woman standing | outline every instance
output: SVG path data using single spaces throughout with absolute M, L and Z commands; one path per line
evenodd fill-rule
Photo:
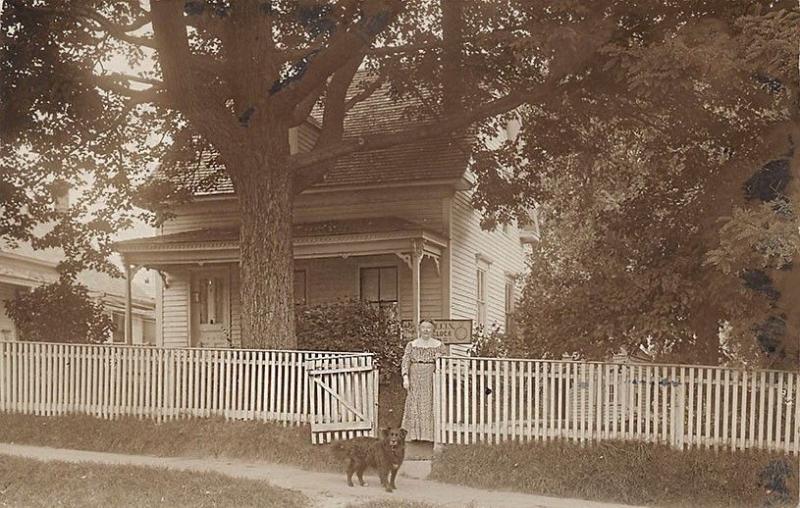
M 402 362 L 403 386 L 407 391 L 402 427 L 408 431 L 408 440 L 434 441 L 433 388 L 433 380 L 436 358 L 447 354 L 447 347 L 438 340 L 433 338 L 434 326 L 432 321 L 423 319 L 419 324 L 419 337 L 409 342 L 406 346 Z

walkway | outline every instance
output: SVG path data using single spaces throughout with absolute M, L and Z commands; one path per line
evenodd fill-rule
M 43 460 L 54 460 L 70 462 L 91 462 L 116 465 L 131 465 L 193 471 L 211 471 L 234 477 L 266 481 L 272 485 L 302 492 L 314 502 L 314 506 L 322 508 L 338 508 L 353 503 L 382 499 L 399 499 L 449 507 L 558 508 L 574 507 L 597 508 L 611 508 L 624 506 L 611 504 L 531 495 L 499 491 L 489 491 L 419 479 L 401 477 L 397 478 L 398 490 L 393 493 L 387 493 L 377 487 L 378 481 L 374 474 L 367 473 L 366 478 L 370 485 L 366 487 L 347 487 L 344 474 L 312 472 L 290 466 L 228 459 L 174 457 L 170 458 L 63 449 L 0 443 L 0 454 Z

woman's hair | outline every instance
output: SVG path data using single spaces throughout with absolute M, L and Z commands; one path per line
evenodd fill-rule
M 433 320 L 425 318 L 424 318 L 419 321 L 419 325 L 421 325 L 424 323 L 429 323 L 430 325 L 435 327 Z

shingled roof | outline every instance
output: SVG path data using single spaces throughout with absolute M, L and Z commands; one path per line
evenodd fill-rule
M 375 217 L 377 218 L 346 219 L 294 224 L 292 230 L 294 238 L 304 238 L 328 236 L 379 233 L 416 232 L 422 232 L 426 229 L 420 224 L 396 217 Z M 121 252 L 130 252 L 162 248 L 177 248 L 197 243 L 225 244 L 239 242 L 239 227 L 221 227 L 200 229 L 164 235 L 159 235 L 114 242 L 115 249 Z
M 386 149 L 357 153 L 340 158 L 335 166 L 315 188 L 333 188 L 341 186 L 369 186 L 393 183 L 457 180 L 464 176 L 469 156 L 469 143 L 466 137 L 456 139 L 442 137 L 423 140 Z M 348 112 L 345 121 L 345 136 L 357 136 L 380 132 L 398 132 L 425 123 L 420 114 L 421 102 L 414 100 L 398 100 L 392 97 L 389 86 L 384 84 L 369 97 L 356 105 Z M 182 178 L 183 183 L 194 190 L 195 195 L 233 194 L 233 185 L 212 150 L 205 150 L 194 163 L 194 170 Z M 351 86 L 350 96 L 360 92 L 364 83 L 373 79 L 360 72 Z M 317 124 L 321 119 L 321 110 L 315 109 L 312 113 L 311 124 Z

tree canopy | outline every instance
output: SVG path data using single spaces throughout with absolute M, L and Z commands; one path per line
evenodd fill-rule
M 36 245 L 63 245 L 76 266 L 103 264 L 112 234 L 139 213 L 132 205 L 145 188 L 151 201 L 167 206 L 187 190 L 147 182 L 153 162 L 174 161 L 176 171 L 190 171 L 179 159 L 195 156 L 194 142 L 211 145 L 234 185 L 242 214 L 241 237 L 242 295 L 246 346 L 291 347 L 294 342 L 290 227 L 292 197 L 320 180 L 339 157 L 432 137 L 496 133 L 511 114 L 523 118 L 519 139 L 492 150 L 480 136 L 473 138 L 474 170 L 479 179 L 474 202 L 493 219 L 508 220 L 536 203 L 556 209 L 550 224 L 569 216 L 569 209 L 548 198 L 573 196 L 574 205 L 594 187 L 607 190 L 606 205 L 612 209 L 636 202 L 643 216 L 629 226 L 645 235 L 648 193 L 656 190 L 654 208 L 684 208 L 685 200 L 729 166 L 756 168 L 788 151 L 786 123 L 796 125 L 796 10 L 791 2 L 700 0 L 681 2 L 646 1 L 430 0 L 161 1 L 111 0 L 4 2 L 0 48 L 0 118 L 2 122 L 2 236 L 31 239 L 34 224 L 54 219 L 58 225 Z M 407 114 L 426 120 L 423 127 L 350 138 L 343 125 L 350 109 L 381 86 L 388 86 L 397 100 L 415 99 Z M 305 122 L 315 106 L 321 113 L 320 135 L 312 151 L 290 154 L 288 130 Z M 87 189 L 68 213 L 56 214 L 51 189 L 60 179 Z M 737 274 L 742 267 L 724 262 L 731 249 L 720 243 L 709 262 Z M 648 237 L 650 254 L 677 248 Z M 701 213 L 703 206 L 690 203 L 683 214 Z M 572 217 L 588 232 L 591 218 Z M 592 249 L 576 228 L 574 242 Z M 358 70 L 370 78 L 353 85 Z M 733 179 L 716 178 L 734 189 Z
M 482 152 L 479 160 L 486 185 L 479 188 L 478 202 L 493 219 L 522 214 L 518 204 L 536 203 L 544 219 L 541 241 L 534 252 L 519 314 L 532 354 L 556 356 L 571 352 L 595 359 L 647 345 L 660 359 L 713 363 L 732 360 L 776 366 L 798 366 L 800 322 L 797 287 L 800 273 L 794 266 L 800 246 L 797 211 L 800 128 L 797 53 L 800 40 L 798 12 L 746 9 L 739 5 L 724 16 L 711 16 L 678 26 L 667 43 L 642 47 L 608 46 L 605 79 L 577 84 L 557 101 L 524 109 L 521 139 L 505 150 Z

